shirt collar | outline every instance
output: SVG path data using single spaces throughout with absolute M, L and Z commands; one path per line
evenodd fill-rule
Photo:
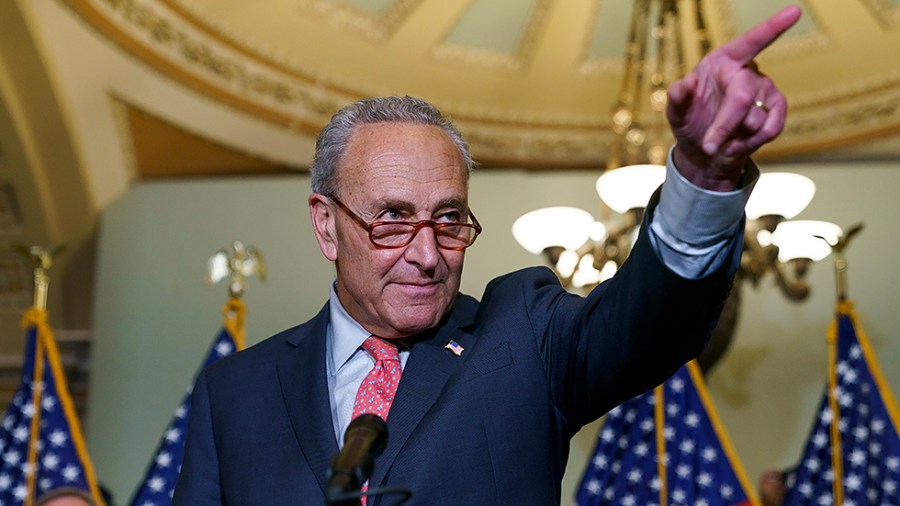
M 331 370 L 334 374 L 343 366 L 371 334 L 350 316 L 343 307 L 336 293 L 336 281 L 331 284 L 329 299 L 331 328 L 328 334 L 331 341 L 330 351 Z

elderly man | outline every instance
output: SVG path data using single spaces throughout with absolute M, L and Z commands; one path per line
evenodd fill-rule
M 667 181 L 647 208 L 645 225 L 629 260 L 614 278 L 584 298 L 566 293 L 548 268 L 529 268 L 491 281 L 480 300 L 458 293 L 465 252 L 482 229 L 468 203 L 469 150 L 459 132 L 428 103 L 405 96 L 363 100 L 338 111 L 317 139 L 309 207 L 318 245 L 337 270 L 329 301 L 313 320 L 275 336 L 204 371 L 196 383 L 185 461 L 174 499 L 175 505 L 245 505 L 324 504 L 331 463 L 349 423 L 361 413 L 374 413 L 387 420 L 388 440 L 368 482 L 369 491 L 398 486 L 412 491 L 412 505 L 558 504 L 571 435 L 622 401 L 657 384 L 702 350 L 728 291 L 740 249 L 743 206 L 758 172 L 748 157 L 782 131 L 787 103 L 769 79 L 758 73 L 752 59 L 800 18 L 799 8 L 788 8 L 706 56 L 694 71 L 670 88 L 667 115 L 677 142 L 670 155 Z M 373 495 L 368 504 L 392 504 L 391 500 Z

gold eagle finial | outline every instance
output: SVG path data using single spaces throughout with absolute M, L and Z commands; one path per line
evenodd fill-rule
M 253 246 L 246 246 L 240 241 L 234 241 L 231 247 L 220 249 L 208 260 L 206 280 L 208 284 L 215 284 L 227 278 L 229 279 L 229 293 L 232 298 L 240 298 L 243 294 L 246 287 L 246 277 L 257 276 L 261 281 L 265 281 L 266 277 L 265 262 L 259 249 Z

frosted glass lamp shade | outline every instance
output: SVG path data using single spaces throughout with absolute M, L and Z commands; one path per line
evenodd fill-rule
M 761 175 L 745 208 L 748 219 L 755 220 L 762 216 L 771 215 L 780 216 L 786 219 L 792 219 L 805 209 L 812 199 L 815 193 L 815 184 L 807 177 L 795 173 L 774 172 Z
M 661 185 L 665 178 L 665 167 L 661 165 L 632 165 L 610 170 L 599 177 L 596 183 L 596 190 L 602 201 L 611 209 L 621 214 L 626 214 L 630 209 L 644 208 L 655 190 Z
M 594 256 L 592 254 L 588 253 L 581 258 L 578 264 L 578 268 L 574 273 L 572 281 L 573 285 L 577 287 L 583 287 L 589 285 L 596 284 L 601 281 L 601 272 L 593 267 Z
M 600 234 L 593 216 L 588 212 L 578 208 L 570 207 L 548 207 L 529 212 L 521 216 L 513 223 L 512 230 L 513 236 L 522 247 L 533 254 L 539 254 L 549 247 L 554 246 L 559 246 L 569 250 L 576 250 L 585 243 L 591 234 Z
M 816 261 L 822 260 L 830 254 L 831 250 L 830 244 L 836 244 L 843 231 L 840 227 L 832 223 L 813 220 L 797 220 L 783 222 L 779 224 L 772 235 L 772 241 L 779 249 L 779 261 L 786 262 L 793 259 L 804 258 Z M 826 239 L 828 243 L 819 237 Z

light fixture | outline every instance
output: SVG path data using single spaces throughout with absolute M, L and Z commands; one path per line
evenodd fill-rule
M 841 228 L 832 223 L 812 220 L 797 220 L 795 221 L 787 221 L 779 224 L 772 235 L 773 243 L 779 247 L 778 260 L 785 263 L 799 259 L 805 259 L 815 262 L 823 259 L 831 253 L 831 244 L 835 244 L 842 235 Z
M 596 183 L 596 191 L 605 205 L 620 214 L 625 214 L 634 209 L 640 209 L 645 207 L 653 192 L 661 185 L 665 178 L 665 167 L 661 165 L 649 164 L 632 165 L 608 171 L 599 177 Z
M 748 219 L 755 220 L 768 215 L 780 216 L 784 219 L 791 219 L 798 215 L 811 201 L 815 193 L 815 184 L 808 178 L 798 174 L 782 172 L 762 174 L 755 187 L 745 209 Z
M 695 62 L 710 49 L 700 0 L 690 3 L 693 16 L 681 17 L 676 0 L 635 0 L 624 61 L 622 87 L 612 111 L 612 126 L 616 136 L 611 148 L 605 173 L 597 180 L 596 189 L 604 207 L 601 214 L 609 219 L 596 221 L 588 211 L 570 207 L 543 208 L 527 213 L 514 222 L 513 234 L 519 244 L 534 254 L 543 254 L 565 287 L 577 291 L 587 290 L 612 276 L 629 255 L 643 217 L 644 208 L 652 193 L 664 181 L 667 149 L 673 142 L 665 119 L 666 91 L 671 83 L 685 73 L 686 62 Z M 717 362 L 732 341 L 739 311 L 741 285 L 746 278 L 756 287 L 766 274 L 771 273 L 783 294 L 792 301 L 804 300 L 810 292 L 805 277 L 810 263 L 823 259 L 841 235 L 840 227 L 826 222 L 789 221 L 806 208 L 815 194 L 815 185 L 809 178 L 796 174 L 779 172 L 762 174 L 746 207 L 747 220 L 741 262 L 730 295 L 706 352 L 699 359 L 700 368 L 706 372 Z
M 578 208 L 561 206 L 540 209 L 525 214 L 515 221 L 512 228 L 513 235 L 519 244 L 528 251 L 534 254 L 539 254 L 551 247 L 560 247 L 566 250 L 576 250 L 586 242 L 591 236 L 591 228 L 595 218 L 588 212 Z M 594 236 L 594 240 L 604 240 L 605 230 L 600 234 Z

